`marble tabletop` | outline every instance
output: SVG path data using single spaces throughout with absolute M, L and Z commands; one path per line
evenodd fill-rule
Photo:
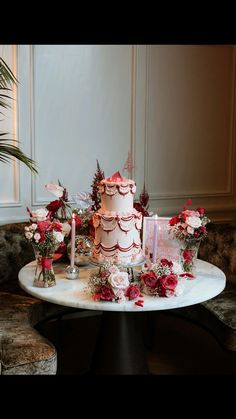
M 60 305 L 84 309 L 108 311 L 132 312 L 151 311 L 173 309 L 193 305 L 210 299 L 222 292 L 226 283 L 226 278 L 224 273 L 217 267 L 207 262 L 197 259 L 197 276 L 193 279 L 186 280 L 183 294 L 177 297 L 162 297 L 144 296 L 144 306 L 141 307 L 134 304 L 134 300 L 123 303 L 94 301 L 86 289 L 89 276 L 91 271 L 99 269 L 93 266 L 83 267 L 80 268 L 79 278 L 75 280 L 66 279 L 65 272 L 65 265 L 54 263 L 54 269 L 56 276 L 56 286 L 49 288 L 38 288 L 33 286 L 33 280 L 35 268 L 35 261 L 24 266 L 19 273 L 19 283 L 22 289 L 31 295 L 43 300 Z

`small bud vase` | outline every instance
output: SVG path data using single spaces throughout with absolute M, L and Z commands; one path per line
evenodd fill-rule
M 33 284 L 36 288 L 37 287 L 45 288 L 54 286 L 56 283 L 55 275 L 53 267 L 53 252 L 50 250 L 48 251 L 46 256 L 41 254 L 36 245 L 34 248 L 35 253 L 36 265 Z
M 200 244 L 200 241 L 198 241 L 194 243 L 189 243 L 181 242 L 180 245 L 180 261 L 184 272 L 188 272 L 195 276 L 196 274 L 196 262 L 199 248 Z

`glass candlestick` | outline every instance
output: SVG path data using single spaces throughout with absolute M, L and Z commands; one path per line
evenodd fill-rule
M 66 278 L 72 280 L 77 279 L 79 276 L 79 270 L 77 266 L 70 266 L 69 264 L 65 270 L 66 274 Z

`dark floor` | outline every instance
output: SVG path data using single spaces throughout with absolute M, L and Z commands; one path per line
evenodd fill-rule
M 197 374 L 236 374 L 236 353 L 227 351 L 221 347 L 212 335 L 201 327 L 189 321 L 175 316 L 169 312 L 156 312 L 154 320 L 154 337 L 151 349 L 147 350 L 147 356 L 149 369 L 152 375 Z M 75 313 L 65 317 L 61 322 L 54 320 L 43 324 L 38 327 L 41 333 L 49 339 L 56 346 L 58 355 L 58 366 L 57 375 L 71 374 L 75 375 L 88 373 L 99 326 L 101 317 L 101 312 L 94 313 L 90 312 Z M 146 316 L 141 324 L 146 325 Z

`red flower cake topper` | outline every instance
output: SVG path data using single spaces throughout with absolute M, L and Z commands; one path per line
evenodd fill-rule
M 124 181 L 125 179 L 125 177 L 124 179 L 118 170 L 117 172 L 115 172 L 112 176 L 112 177 L 106 179 L 109 181 L 113 182 L 120 181 Z

